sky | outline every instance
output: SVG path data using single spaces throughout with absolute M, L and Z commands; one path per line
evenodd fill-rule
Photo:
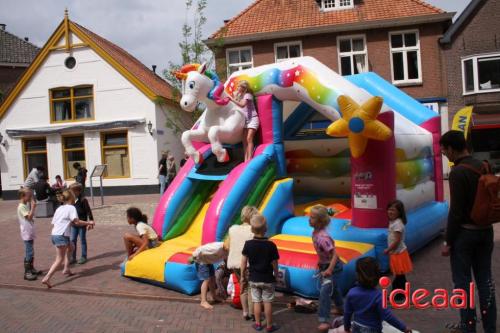
M 68 8 L 70 19 L 107 39 L 123 48 L 149 67 L 155 63 L 159 70 L 166 68 L 169 61 L 180 63 L 180 54 L 178 44 L 181 38 L 181 28 L 186 19 L 192 19 L 192 15 L 186 15 L 184 0 L 0 0 L 0 22 L 7 25 L 6 30 L 22 38 L 27 36 L 31 42 L 41 48 L 63 18 L 65 8 Z M 222 26 L 225 19 L 231 19 L 255 0 L 208 0 L 208 6 L 206 10 L 207 22 L 202 33 L 205 38 Z M 426 0 L 430 3 L 447 11 L 460 13 L 471 0 Z

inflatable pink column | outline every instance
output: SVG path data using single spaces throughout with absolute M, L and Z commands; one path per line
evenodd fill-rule
M 391 138 L 385 141 L 369 140 L 364 154 L 358 158 L 351 157 L 351 185 L 352 225 L 361 228 L 385 228 L 389 225 L 386 213 L 386 207 L 388 203 L 396 198 L 395 140 L 393 134 Z M 394 132 L 394 116 L 393 112 L 384 112 L 379 115 L 377 119 L 389 127 Z
M 444 202 L 444 191 L 443 178 L 442 159 L 439 142 L 441 135 L 441 120 L 439 116 L 430 119 L 419 126 L 431 132 L 433 137 L 434 170 L 435 192 L 436 201 Z

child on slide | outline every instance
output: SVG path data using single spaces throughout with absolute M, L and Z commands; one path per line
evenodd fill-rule
M 152 227 L 147 224 L 147 216 L 142 213 L 141 210 L 135 207 L 131 207 L 126 210 L 127 221 L 130 225 L 134 225 L 139 235 L 135 235 L 130 233 L 125 233 L 123 238 L 128 257 L 128 260 L 132 260 L 136 255 L 145 250 L 158 246 L 161 242 L 158 238 L 157 234 Z
M 237 88 L 235 97 L 229 96 L 229 97 L 235 104 L 242 108 L 245 115 L 245 124 L 243 136 L 243 143 L 245 154 L 245 162 L 251 159 L 253 154 L 254 146 L 254 138 L 255 134 L 258 129 L 260 124 L 258 116 L 254 102 L 254 98 L 248 82 L 243 80 L 239 82 Z

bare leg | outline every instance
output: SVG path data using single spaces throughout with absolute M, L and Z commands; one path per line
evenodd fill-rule
M 264 302 L 264 310 L 266 318 L 266 325 L 268 328 L 272 327 L 273 324 L 272 319 L 272 303 L 268 302 Z
M 214 302 L 220 302 L 223 300 L 216 296 L 216 289 L 217 289 L 215 281 L 215 276 L 214 278 L 213 276 L 209 278 L 208 283 L 209 290 L 212 298 Z
M 65 255 L 66 257 L 67 246 L 63 246 L 61 247 L 56 247 L 56 258 L 48 272 L 42 281 L 43 284 L 47 285 L 48 288 L 51 288 L 50 279 L 53 275 L 59 268 L 63 262 L 64 260 Z
M 243 148 L 245 153 L 245 157 L 244 161 L 246 162 L 248 160 L 247 157 L 248 141 L 247 142 L 248 130 L 249 130 L 248 128 L 244 128 L 243 131 L 243 139 L 244 137 L 242 144 L 243 142 Z
M 252 298 L 250 294 L 250 288 L 248 288 L 247 291 L 246 295 L 248 307 L 249 314 L 250 316 L 254 315 L 254 308 Z
M 249 313 L 248 298 L 246 293 L 242 294 L 240 294 L 240 299 L 242 307 L 243 315 L 244 316 L 246 316 L 250 315 Z
M 214 307 L 208 303 L 207 298 L 208 291 L 209 285 L 209 280 L 204 280 L 201 286 L 201 301 L 200 305 L 204 308 L 207 309 L 211 309 Z
M 132 255 L 134 253 L 134 249 L 142 244 L 142 239 L 137 235 L 132 234 L 128 233 L 125 233 L 124 238 L 123 236 L 125 246 L 128 256 Z
M 64 267 L 62 273 L 69 276 L 73 275 L 73 273 L 71 272 L 69 267 L 72 253 L 73 248 L 71 242 L 69 243 L 71 244 L 66 247 L 66 251 L 64 259 Z
M 261 317 L 262 307 L 262 303 L 258 303 L 254 302 L 253 304 L 254 310 L 255 321 L 257 324 L 261 324 Z
M 254 138 L 256 131 L 255 129 L 251 128 L 249 128 L 244 136 L 246 142 L 245 157 L 245 161 L 249 160 L 252 158 L 254 147 Z

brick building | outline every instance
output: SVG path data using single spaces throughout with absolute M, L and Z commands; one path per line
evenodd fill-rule
M 224 77 L 237 70 L 300 56 L 313 56 L 334 70 L 344 75 L 348 75 L 368 71 L 374 71 L 412 96 L 437 111 L 446 111 L 446 87 L 444 83 L 442 65 L 438 40 L 451 24 L 451 19 L 453 15 L 419 0 L 400 0 L 396 1 L 376 0 L 257 0 L 236 16 L 225 22 L 224 26 L 205 41 L 216 52 L 216 66 L 220 75 Z
M 489 159 L 498 171 L 500 170 L 500 26 L 500 0 L 472 0 L 460 16 L 440 40 L 442 46 L 448 93 L 449 113 L 450 121 L 458 110 L 466 106 L 473 106 L 473 113 L 470 139 L 474 154 L 483 159 Z
M 8 91 L 29 65 L 35 57 L 39 50 L 39 48 L 29 42 L 27 38 L 22 39 L 6 31 L 6 24 L 0 24 L 0 103 Z

